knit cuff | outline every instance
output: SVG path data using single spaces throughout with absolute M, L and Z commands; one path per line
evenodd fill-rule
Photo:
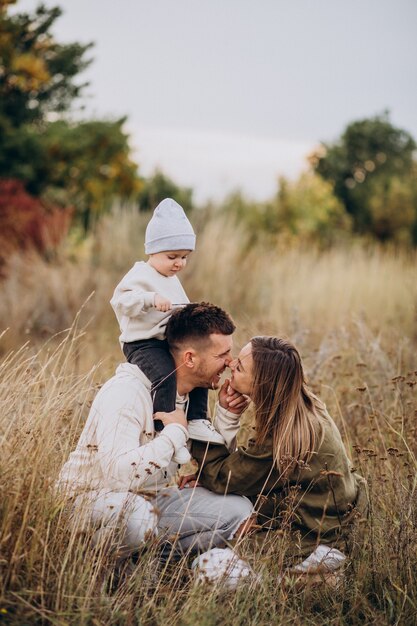
M 144 292 L 143 294 L 144 306 L 145 308 L 149 308 L 154 307 L 155 299 L 156 292 Z
M 236 436 L 240 426 L 240 416 L 233 413 L 222 407 L 217 403 L 215 408 L 216 412 L 214 417 L 213 424 L 216 429 L 223 437 L 229 450 L 230 451 L 234 451 L 236 447 Z
M 215 409 L 215 413 L 220 416 L 226 421 L 230 423 L 237 423 L 239 420 L 242 413 L 237 414 L 228 410 L 221 406 L 219 402 L 217 402 L 216 405 Z
M 188 439 L 188 430 L 183 426 L 179 424 L 167 424 L 161 432 L 161 436 L 166 436 L 170 441 L 174 447 L 175 451 L 185 446 Z

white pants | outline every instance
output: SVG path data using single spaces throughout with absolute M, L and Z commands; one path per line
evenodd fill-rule
M 226 541 L 232 538 L 241 524 L 252 514 L 253 507 L 249 500 L 244 497 L 235 495 L 218 495 L 202 487 L 182 489 L 174 487 L 161 490 L 152 500 L 146 500 L 141 496 L 130 493 L 95 491 L 80 495 L 74 501 L 72 512 L 72 520 L 78 529 L 90 529 L 94 532 L 93 541 L 95 545 L 105 542 L 118 543 L 118 551 L 121 556 L 137 551 L 148 537 L 158 536 L 163 546 L 162 556 L 177 555 L 224 546 Z

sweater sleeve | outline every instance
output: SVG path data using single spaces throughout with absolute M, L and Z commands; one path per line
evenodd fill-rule
M 263 492 L 271 475 L 273 465 L 273 461 L 270 451 L 261 446 L 251 446 L 246 449 L 242 447 L 230 454 L 225 446 L 212 445 L 197 441 L 193 441 L 192 448 L 192 453 L 202 471 L 199 480 L 204 487 L 218 494 L 233 493 L 248 496 L 255 496 Z
M 224 437 L 228 450 L 231 452 L 235 451 L 237 446 L 236 440 L 236 436 L 240 426 L 240 416 L 231 412 L 224 408 L 217 402 L 215 409 L 215 415 L 213 421 L 213 425 L 220 434 Z
M 140 288 L 130 288 L 120 283 L 116 288 L 110 303 L 116 314 L 123 315 L 129 317 L 136 317 L 148 309 L 154 306 L 155 292 L 147 292 Z
M 125 315 L 128 317 L 136 317 L 154 306 L 155 298 L 155 291 L 144 291 L 142 287 L 133 284 L 134 281 L 126 281 L 123 278 L 122 282 L 117 285 L 110 303 L 112 306 L 115 313 L 121 315 Z
M 110 302 L 116 314 L 120 316 L 135 317 L 146 311 L 150 308 L 154 306 L 155 291 L 149 291 L 150 284 L 145 279 L 139 264 L 135 264 L 131 270 L 126 274 L 117 286 Z
M 140 445 L 140 438 L 144 431 L 145 423 L 146 407 L 136 395 L 131 403 L 127 397 L 124 405 L 120 406 L 119 396 L 115 394 L 107 394 L 101 415 L 96 421 L 96 435 L 98 458 L 102 471 L 104 475 L 123 484 L 130 489 L 140 488 L 149 480 L 150 476 L 167 467 L 172 460 L 172 456 L 177 449 L 185 445 L 188 438 L 187 430 L 179 424 L 171 424 L 165 427 L 161 434 L 146 444 Z

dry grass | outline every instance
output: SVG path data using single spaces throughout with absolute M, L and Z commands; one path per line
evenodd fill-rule
M 12 624 L 179 624 L 183 625 L 246 624 L 415 624 L 417 614 L 416 399 L 417 380 L 416 335 L 417 272 L 415 255 L 360 247 L 319 253 L 313 249 L 286 250 L 270 242 L 247 249 L 247 236 L 234 226 L 214 217 L 200 229 L 198 248 L 183 278 L 191 300 L 207 299 L 230 310 L 239 325 L 235 344 L 242 345 L 252 334 L 286 334 L 300 346 L 313 388 L 320 394 L 338 423 L 355 464 L 368 479 L 372 510 L 363 547 L 349 564 L 343 581 L 336 590 L 325 585 L 300 587 L 294 582 L 286 586 L 276 583 L 282 571 L 286 540 L 266 546 L 264 555 L 253 564 L 262 577 L 256 588 L 250 583 L 235 592 L 226 593 L 221 588 L 195 585 L 186 563 L 167 568 L 157 576 L 151 576 L 153 549 L 142 555 L 134 576 L 111 589 L 111 563 L 104 554 L 92 555 L 88 536 L 71 534 L 65 523 L 65 512 L 54 498 L 51 487 L 60 467 L 77 438 L 98 385 L 110 374 L 120 357 L 116 326 L 108 301 L 116 282 L 142 252 L 144 220 L 127 211 L 109 218 L 73 258 L 67 248 L 53 266 L 36 259 L 14 258 L 8 279 L 1 287 L 0 328 L 10 327 L 1 339 L 0 386 L 1 487 L 0 496 L 0 621 Z

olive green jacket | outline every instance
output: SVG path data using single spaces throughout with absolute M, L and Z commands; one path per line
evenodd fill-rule
M 350 531 L 354 520 L 365 515 L 367 510 L 367 499 L 364 479 L 355 472 L 348 458 L 339 430 L 327 412 L 322 411 L 323 431 L 316 450 L 308 464 L 300 463 L 284 478 L 274 466 L 272 439 L 266 440 L 264 444 L 258 445 L 251 439 L 246 447 L 242 447 L 231 453 L 223 446 L 194 441 L 192 451 L 201 469 L 200 484 L 216 493 L 232 493 L 250 497 L 258 514 L 258 523 L 265 529 L 280 529 L 295 532 L 306 550 L 320 543 L 341 546 Z

